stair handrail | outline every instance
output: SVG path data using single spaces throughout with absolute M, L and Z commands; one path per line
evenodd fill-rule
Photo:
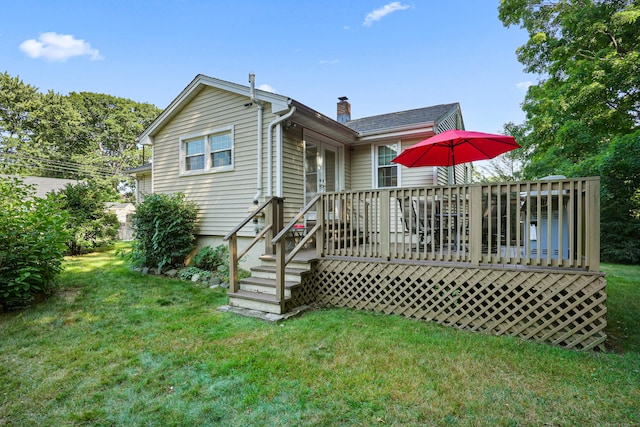
M 229 290 L 232 294 L 238 291 L 238 261 L 259 241 L 269 232 L 272 231 L 273 224 L 265 224 L 265 227 L 256 236 L 242 252 L 238 256 L 237 237 L 237 233 L 274 201 L 278 197 L 272 196 L 267 199 L 253 211 L 231 231 L 226 235 L 224 236 L 223 241 L 229 241 Z
M 282 312 L 284 312 L 285 306 L 285 285 L 285 270 L 286 266 L 304 246 L 318 230 L 322 229 L 322 221 L 317 221 L 313 228 L 304 236 L 290 252 L 288 256 L 285 256 L 286 237 L 296 223 L 302 219 L 321 198 L 321 194 L 317 194 L 287 225 L 285 225 L 280 231 L 270 242 L 276 247 L 276 298 L 280 304 Z
M 286 237 L 296 223 L 297 223 L 310 211 L 320 198 L 322 195 L 316 195 L 303 209 L 299 211 L 293 219 L 283 227 L 281 231 L 272 239 L 271 243 L 275 246 Z M 317 220 L 315 226 L 311 228 L 292 250 L 291 250 L 286 258 L 286 263 L 287 265 L 321 227 L 321 223 Z
M 276 196 L 271 196 L 264 201 L 260 206 L 253 211 L 241 222 L 231 231 L 222 239 L 226 241 L 230 239 L 232 235 L 237 233 L 241 229 L 258 214 L 268 206 L 275 197 Z

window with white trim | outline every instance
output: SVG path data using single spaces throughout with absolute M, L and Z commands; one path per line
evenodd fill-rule
M 205 170 L 205 138 L 199 138 L 192 140 L 184 142 L 185 146 L 185 171 Z
M 211 130 L 198 134 L 191 135 L 180 138 L 181 163 L 180 170 L 180 174 L 189 174 L 213 172 L 219 172 L 233 169 L 233 127 Z
M 391 162 L 399 153 L 399 144 L 397 143 L 378 145 L 374 147 L 375 181 L 375 188 L 394 187 L 398 187 L 399 165 Z

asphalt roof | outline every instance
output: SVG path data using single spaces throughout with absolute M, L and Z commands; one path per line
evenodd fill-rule
M 445 115 L 450 112 L 452 108 L 456 107 L 459 103 L 451 103 L 404 111 L 379 115 L 352 120 L 343 124 L 360 133 L 395 128 L 414 124 L 436 122 Z

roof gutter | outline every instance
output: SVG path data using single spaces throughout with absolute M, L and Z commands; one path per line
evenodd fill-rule
M 277 168 L 278 196 L 282 196 L 282 136 L 280 124 L 292 116 L 296 110 L 296 106 L 290 106 L 289 111 L 285 114 L 278 117 L 269 124 L 268 129 L 268 138 L 267 147 L 269 159 L 268 160 L 268 195 L 273 195 L 273 185 L 272 181 L 273 173 L 273 160 L 272 156 L 273 144 L 273 129 L 276 125 L 278 130 L 277 143 L 277 151 L 276 156 L 277 164 Z

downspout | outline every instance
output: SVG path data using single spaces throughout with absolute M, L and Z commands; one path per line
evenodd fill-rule
M 255 96 L 255 75 L 253 73 L 249 74 L 250 90 L 250 101 L 258 106 L 257 130 L 257 191 L 253 199 L 254 204 L 258 204 L 262 193 L 262 161 L 263 129 L 263 102 L 258 100 Z
M 279 127 L 280 123 L 292 116 L 296 110 L 296 106 L 291 106 L 289 111 L 282 116 L 280 116 L 271 122 L 268 127 L 268 148 L 267 148 L 269 157 L 268 166 L 268 195 L 271 196 L 273 195 L 272 175 L 273 171 L 272 152 L 273 146 L 273 140 L 272 135 L 274 126 L 278 125 L 277 151 L 276 155 L 277 159 L 278 187 L 279 192 L 278 196 L 282 195 L 281 183 L 282 181 L 282 135 Z

